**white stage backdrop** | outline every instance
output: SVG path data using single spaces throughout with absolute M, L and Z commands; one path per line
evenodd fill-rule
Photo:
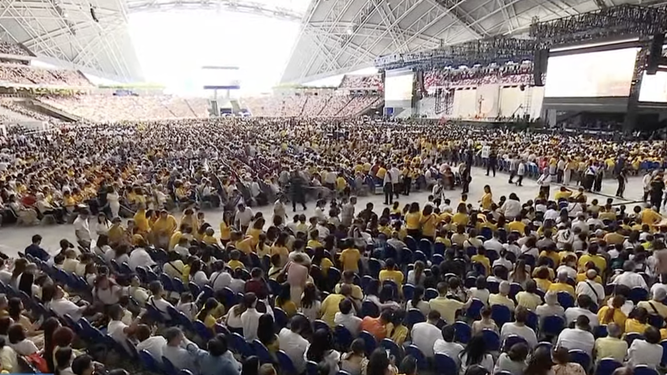
M 519 106 L 524 104 L 525 99 L 525 95 L 526 91 L 521 91 L 520 87 L 506 87 L 501 89 L 500 100 L 500 116 L 505 117 L 510 117 L 514 114 L 520 115 L 525 112 L 521 109 L 517 110 Z
M 454 99 L 452 115 L 454 118 L 471 119 L 475 117 L 477 104 L 476 100 L 477 98 L 476 89 L 465 89 L 461 90 L 456 90 L 454 95 Z
M 476 105 L 477 103 L 475 114 L 479 114 L 480 119 L 493 118 L 498 117 L 499 105 L 498 107 L 500 85 L 496 84 L 486 84 L 477 88 L 476 93 Z

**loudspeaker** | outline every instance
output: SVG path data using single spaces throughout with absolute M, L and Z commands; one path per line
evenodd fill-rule
M 648 61 L 646 71 L 648 75 L 655 75 L 658 69 L 661 60 L 662 54 L 662 49 L 664 44 L 665 34 L 663 33 L 661 34 L 655 34 L 650 47 Z
M 534 63 L 533 71 L 534 77 L 534 86 L 544 86 L 544 83 L 542 81 L 542 75 L 546 70 L 547 63 L 548 59 L 548 50 L 542 49 L 535 51 L 533 64 Z

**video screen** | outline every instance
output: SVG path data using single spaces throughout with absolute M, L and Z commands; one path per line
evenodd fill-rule
M 628 96 L 630 90 L 637 50 L 636 48 L 623 49 L 549 57 L 545 90 L 545 97 L 621 97 Z
M 414 73 L 410 71 L 396 74 L 386 73 L 385 78 L 384 90 L 385 94 L 385 102 L 390 101 L 404 101 L 412 99 L 414 79 Z
M 659 71 L 654 75 L 648 75 L 644 72 L 640 89 L 639 100 L 641 102 L 656 102 L 663 103 L 667 102 L 667 72 Z

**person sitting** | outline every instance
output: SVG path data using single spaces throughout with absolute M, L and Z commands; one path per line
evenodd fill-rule
M 427 321 L 415 324 L 412 329 L 411 334 L 412 340 L 412 344 L 418 347 L 427 358 L 432 358 L 434 355 L 434 345 L 438 339 L 443 339 L 441 331 L 437 326 L 440 320 L 440 313 L 436 310 L 432 310 L 427 317 Z
M 483 307 L 480 312 L 481 320 L 477 320 L 472 323 L 472 333 L 475 334 L 480 333 L 486 329 L 490 329 L 496 332 L 499 331 L 498 327 L 495 322 L 491 317 L 492 310 L 488 307 Z
M 508 372 L 512 375 L 523 375 L 527 365 L 526 361 L 528 353 L 528 346 L 522 343 L 516 343 L 510 347 L 508 353 L 501 353 L 496 363 L 494 370 L 497 373 L 503 371 Z
M 167 344 L 167 340 L 163 336 L 159 335 L 151 336 L 151 330 L 148 325 L 143 324 L 139 324 L 136 328 L 136 337 L 139 342 L 136 346 L 136 350 L 140 352 L 144 350 L 148 351 L 153 357 L 157 361 L 161 363 L 162 361 L 163 349 Z
M 489 297 L 489 306 L 498 305 L 502 305 L 508 307 L 512 311 L 516 308 L 513 300 L 508 297 L 510 290 L 510 283 L 506 281 L 502 281 L 499 285 L 499 294 L 491 294 Z
M 660 365 L 663 353 L 663 349 L 660 343 L 660 332 L 654 327 L 650 326 L 645 330 L 643 339 L 637 339 L 633 341 L 627 353 L 627 363 L 629 367 L 633 367 L 642 364 L 655 369 Z
M 577 305 L 569 308 L 565 310 L 566 325 L 571 325 L 580 315 L 584 315 L 588 317 L 590 322 L 591 327 L 596 327 L 599 325 L 599 321 L 597 315 L 591 311 L 591 307 L 593 306 L 593 302 L 590 297 L 586 294 L 580 294 L 577 299 Z
M 590 321 L 586 315 L 581 315 L 576 318 L 575 324 L 575 328 L 566 328 L 559 334 L 556 347 L 564 347 L 570 350 L 579 349 L 584 351 L 590 356 L 592 356 L 594 345 L 595 347 L 595 340 L 591 332 Z
M 516 297 L 517 305 L 525 307 L 529 310 L 534 311 L 543 303 L 542 298 L 537 293 L 537 284 L 532 280 L 528 280 L 526 283 L 525 290 L 517 293 Z
M 595 349 L 596 357 L 598 361 L 603 358 L 612 358 L 617 361 L 622 363 L 626 355 L 627 355 L 628 345 L 626 341 L 621 339 L 623 331 L 619 325 L 612 322 L 607 325 L 608 336 L 596 339 L 595 344 Z
M 660 288 L 652 288 L 652 295 L 650 301 L 641 301 L 636 305 L 647 310 L 649 314 L 661 316 L 663 319 L 667 318 L 667 305 L 663 304 L 663 302 L 667 297 L 667 290 Z
M 552 368 L 554 375 L 586 375 L 586 370 L 579 363 L 570 362 L 568 352 L 569 347 L 563 347 L 557 346 L 553 353 L 553 359 L 555 363 Z
M 460 364 L 460 360 L 459 355 L 465 348 L 460 344 L 455 342 L 455 335 L 456 331 L 453 325 L 446 325 L 441 328 L 442 339 L 438 338 L 435 342 L 433 346 L 433 350 L 434 354 L 445 354 L 452 358 L 457 364 Z
M 537 345 L 537 337 L 534 330 L 526 325 L 527 316 L 528 310 L 520 306 L 515 310 L 515 321 L 506 323 L 502 326 L 500 335 L 502 340 L 504 340 L 511 335 L 517 335 L 524 338 L 531 349 Z
M 635 287 L 639 287 L 648 290 L 648 287 L 643 277 L 639 274 L 635 272 L 635 263 L 632 261 L 626 261 L 623 265 L 623 273 L 613 278 L 613 283 L 617 285 L 622 285 L 626 286 L 631 289 Z
M 351 375 L 361 375 L 362 371 L 366 366 L 368 362 L 368 360 L 365 355 L 365 345 L 363 339 L 356 339 L 351 343 L 349 352 L 345 353 L 341 356 L 340 369 L 346 372 Z
M 163 357 L 169 360 L 177 369 L 181 370 L 186 369 L 194 373 L 198 373 L 194 358 L 184 347 L 188 342 L 181 330 L 177 327 L 169 327 L 163 332 L 167 345 L 163 347 L 162 352 Z
M 360 326 L 362 319 L 356 316 L 353 309 L 353 305 L 350 299 L 345 298 L 339 302 L 339 311 L 335 313 L 334 320 L 334 325 L 342 325 L 351 333 L 353 337 L 357 337 L 360 331 Z
M 483 335 L 479 334 L 471 337 L 471 338 L 464 350 L 463 350 L 459 356 L 461 367 L 461 373 L 466 374 L 467 369 L 478 365 L 487 370 L 487 374 L 493 372 L 494 362 L 493 356 L 488 351 Z
M 565 318 L 565 311 L 563 307 L 559 305 L 557 293 L 553 292 L 547 292 L 544 298 L 545 304 L 538 306 L 535 311 L 541 321 L 544 317 L 556 315 Z
M 329 369 L 328 375 L 334 375 L 339 371 L 340 353 L 333 349 L 331 335 L 326 329 L 319 329 L 314 332 L 311 344 L 309 346 L 305 352 L 304 355 L 305 360 L 325 364 Z
M 568 276 L 567 272 L 560 271 L 557 275 L 557 282 L 553 283 L 549 286 L 548 291 L 559 293 L 557 292 L 566 292 L 573 296 L 574 298 L 575 294 L 575 290 L 573 286 L 568 284 Z
M 392 310 L 386 309 L 381 312 L 379 317 L 375 318 L 368 316 L 364 317 L 361 322 L 360 326 L 360 330 L 367 331 L 373 335 L 378 342 L 383 340 L 388 335 L 387 328 L 391 323 L 392 315 Z
M 307 327 L 309 326 L 309 322 L 301 315 L 297 315 L 292 317 L 289 323 L 289 328 L 282 328 L 278 335 L 278 344 L 292 361 L 296 369 L 300 373 L 306 369 L 305 353 L 309 345 L 308 340 L 304 336 L 307 332 Z
M 586 271 L 586 280 L 579 282 L 576 287 L 575 292 L 577 296 L 585 295 L 589 296 L 594 303 L 601 305 L 605 298 L 605 294 L 604 287 L 596 280 L 598 277 L 597 271 L 594 269 L 590 269 Z
M 598 318 L 600 324 L 609 324 L 613 322 L 620 326 L 624 331 L 627 318 L 626 314 L 621 310 L 625 303 L 625 297 L 621 295 L 617 295 L 612 298 L 610 302 L 611 306 L 609 304 L 600 308 L 598 312 Z
M 642 307 L 636 307 L 629 315 L 625 325 L 625 334 L 633 333 L 637 333 L 641 334 L 649 327 L 648 320 L 649 315 L 646 309 Z

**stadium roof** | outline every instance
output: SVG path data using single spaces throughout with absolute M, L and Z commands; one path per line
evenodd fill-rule
M 70 64 L 86 72 L 113 79 L 128 80 L 141 78 L 141 70 L 128 32 L 125 0 L 3 0 L 0 5 L 0 37 L 4 40 L 21 43 L 44 60 L 61 65 Z
M 303 18 L 299 35 L 282 78 L 283 83 L 302 83 L 371 66 L 376 57 L 394 53 L 404 53 L 436 48 L 442 45 L 456 44 L 473 39 L 501 35 L 516 35 L 526 33 L 532 20 L 546 21 L 625 3 L 649 5 L 666 2 L 661 0 L 461 0 L 313 0 Z

